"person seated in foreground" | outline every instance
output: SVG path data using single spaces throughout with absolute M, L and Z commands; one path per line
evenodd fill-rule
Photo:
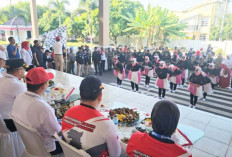
M 58 142 L 57 142 L 53 136 L 57 131 L 57 133 L 61 132 L 61 127 L 59 123 L 57 122 L 57 118 L 55 115 L 54 109 L 41 97 L 43 93 L 44 93 L 48 86 L 48 80 L 53 79 L 54 75 L 51 73 L 47 73 L 43 67 L 38 67 L 30 70 L 26 76 L 27 90 L 27 91 L 17 96 L 13 105 L 12 115 L 14 118 L 35 129 L 40 133 L 44 141 L 47 152 L 50 152 L 51 155 L 55 155 L 59 154 L 63 152 L 61 147 Z
M 100 103 L 102 99 L 102 91 L 103 87 L 100 80 L 92 76 L 88 76 L 81 82 L 80 87 L 80 93 L 81 101 L 80 105 L 74 106 L 72 107 L 66 112 L 62 121 L 62 125 L 63 137 L 65 141 L 78 149 L 83 149 L 92 156 L 111 156 L 116 157 L 120 155 L 121 149 L 118 136 L 117 134 L 117 130 L 114 124 L 110 119 L 103 116 L 97 109 L 97 108 Z
M 10 59 L 6 61 L 5 68 L 7 69 L 7 73 L 4 77 L 0 79 L 0 114 L 2 117 L 5 123 L 7 128 L 12 132 L 18 131 L 17 130 L 12 119 L 11 118 L 12 107 L 16 97 L 20 94 L 26 91 L 26 87 L 21 80 L 24 76 L 25 74 L 25 70 L 24 63 L 23 59 Z
M 151 118 L 153 131 L 148 134 L 148 133 L 137 132 L 132 135 L 128 143 L 127 148 L 127 153 L 130 157 L 141 156 L 164 157 L 177 157 L 179 156 L 192 157 L 192 155 L 188 153 L 188 151 L 176 144 L 174 142 L 171 138 L 171 136 L 175 131 L 177 127 L 179 119 L 180 113 L 178 108 L 175 103 L 172 102 L 167 100 L 163 100 L 159 101 L 155 104 L 151 113 Z

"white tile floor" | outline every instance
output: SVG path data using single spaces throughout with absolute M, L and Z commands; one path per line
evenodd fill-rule
M 219 116 L 199 110 L 195 110 L 184 106 L 178 105 L 181 115 L 180 119 L 180 123 L 194 127 L 203 130 L 205 133 L 203 137 L 194 144 L 191 150 L 194 156 L 195 157 L 217 157 L 215 156 L 224 157 L 232 157 L 232 120 L 230 119 Z M 133 92 L 128 91 L 123 89 L 108 85 L 104 84 L 103 99 L 102 103 L 109 109 L 113 102 L 121 102 L 130 106 L 138 109 L 145 112 L 150 113 L 152 109 L 154 104 L 158 101 L 158 99 L 148 96 Z M 64 73 L 57 72 L 53 70 L 49 70 L 55 74 L 55 81 L 61 82 L 65 85 L 74 87 L 79 88 L 80 83 L 83 78 L 82 78 Z M 77 105 L 80 102 L 76 102 Z

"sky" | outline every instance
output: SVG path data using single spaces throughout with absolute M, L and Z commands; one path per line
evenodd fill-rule
M 178 11 L 184 10 L 188 8 L 189 8 L 194 5 L 206 1 L 204 0 L 136 0 L 139 1 L 144 5 L 146 6 L 147 5 L 150 3 L 153 6 L 159 5 L 159 6 L 172 10 L 180 10 Z M 1 4 L 0 8 L 4 7 L 10 4 L 10 1 L 11 1 L 12 4 L 18 3 L 16 2 L 21 1 L 28 1 L 30 0 L 1 0 Z M 69 0 L 70 3 L 68 11 L 69 10 L 71 11 L 77 8 L 79 3 L 79 0 Z M 48 0 L 37 0 L 37 4 L 42 5 L 47 5 Z M 232 10 L 232 5 L 230 5 L 230 10 Z

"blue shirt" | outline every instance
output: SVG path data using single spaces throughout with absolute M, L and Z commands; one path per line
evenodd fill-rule
M 16 55 L 13 55 L 13 54 L 15 51 L 15 46 L 14 45 L 10 45 L 10 43 L 7 47 L 7 50 L 9 59 L 14 58 L 20 58 L 19 49 L 17 49 Z

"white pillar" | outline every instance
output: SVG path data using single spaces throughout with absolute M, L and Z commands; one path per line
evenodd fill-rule
M 109 3 L 110 5 L 110 0 L 99 0 L 99 42 L 100 46 L 109 46 L 109 17 L 110 15 L 109 16 L 110 11 L 109 10 L 110 8 Z
M 30 0 L 30 8 L 31 16 L 32 30 L 32 38 L 34 39 L 38 39 L 39 37 L 38 21 L 37 15 L 36 0 Z

